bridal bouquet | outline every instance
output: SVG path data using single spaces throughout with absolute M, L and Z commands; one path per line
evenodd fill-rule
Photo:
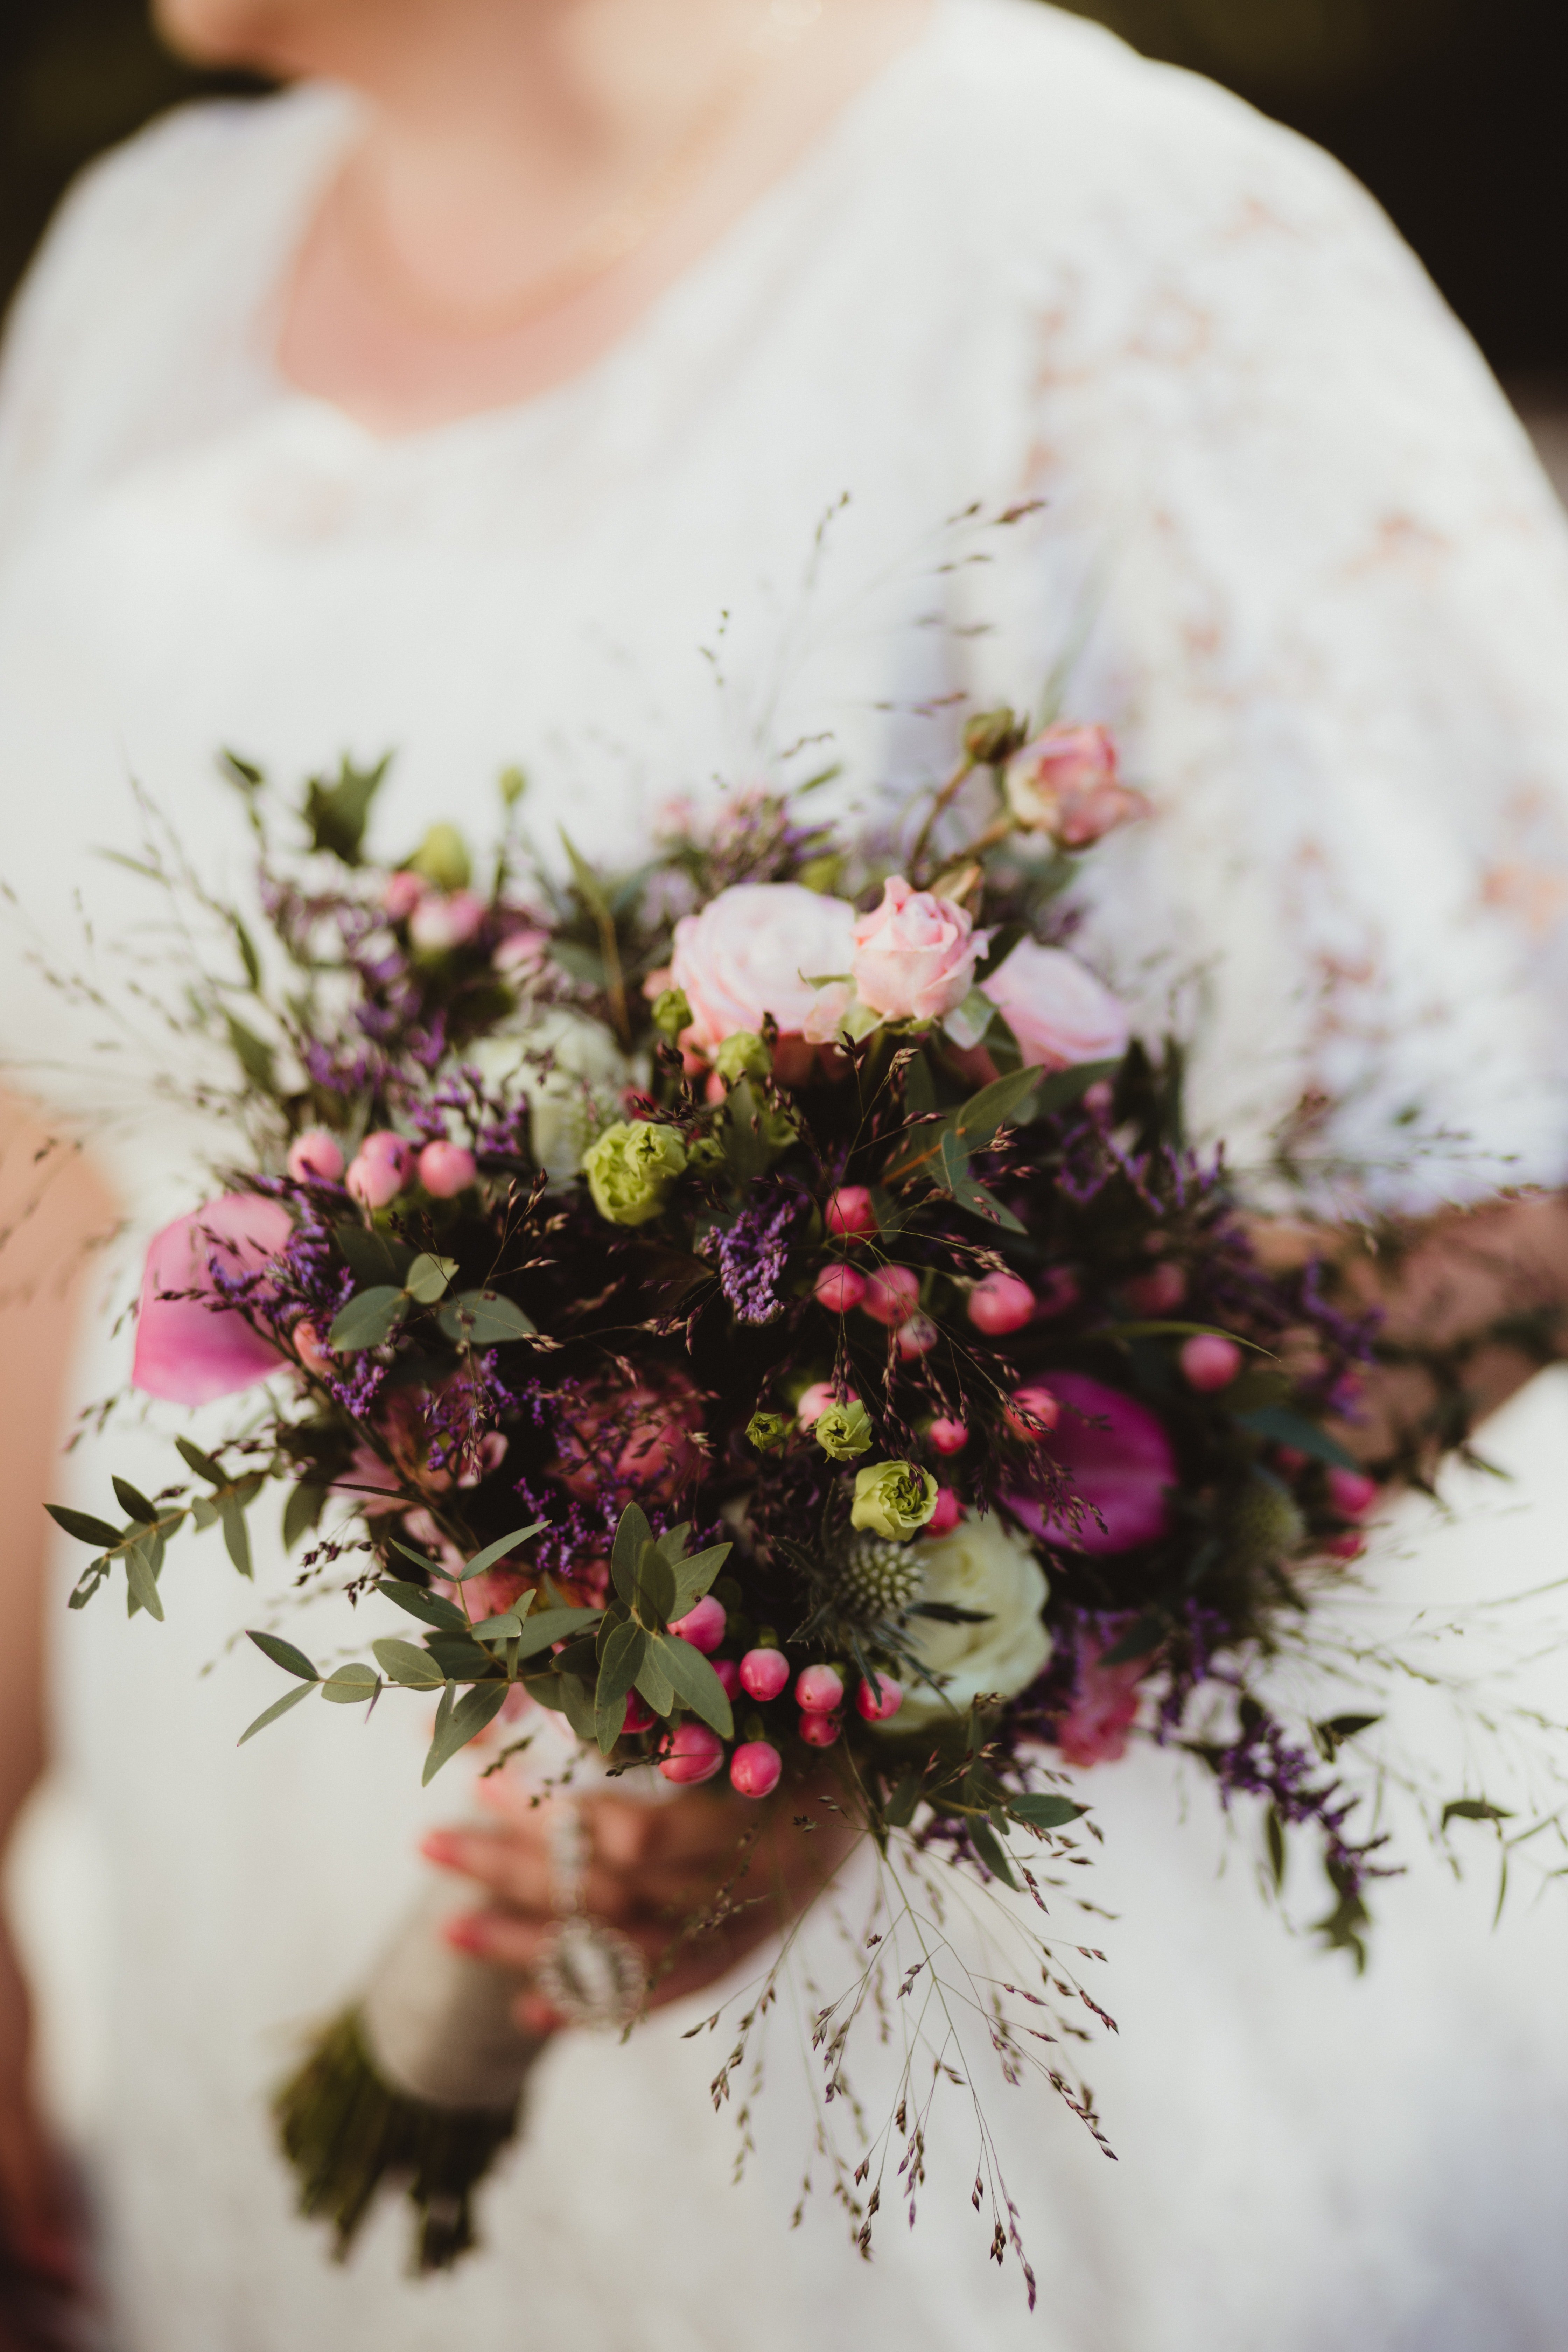
M 503 1755 L 548 1717 L 596 1771 L 717 1780 L 763 1808 L 830 1774 L 836 1801 L 879 1846 L 1038 1904 L 1041 1868 L 1079 1855 L 1085 1808 L 1064 1771 L 1121 1755 L 1134 1724 L 1203 1756 L 1223 1797 L 1260 1797 L 1276 1864 L 1292 1825 L 1316 1831 L 1333 1891 L 1323 1933 L 1356 1951 L 1375 1840 L 1355 1841 L 1334 1757 L 1364 1717 L 1286 1729 L 1250 1690 L 1250 1666 L 1356 1551 L 1375 1489 L 1333 1437 L 1372 1337 L 1325 1302 L 1314 1268 L 1281 1275 L 1259 1263 L 1223 1163 L 1184 1144 L 1178 1051 L 1131 1039 L 1124 1008 L 1071 949 L 1065 887 L 1098 839 L 1145 813 L 1099 728 L 1027 728 L 1005 710 L 972 721 L 958 772 L 883 846 L 842 839 L 801 794 L 737 797 L 711 825 L 680 817 L 631 874 L 529 853 L 514 773 L 500 846 L 480 886 L 467 844 L 443 823 L 395 867 L 370 863 L 365 840 L 379 771 L 310 787 L 301 855 L 272 849 L 266 780 L 234 762 L 261 842 L 266 940 L 220 908 L 239 961 L 197 1006 L 236 1056 L 226 1188 L 153 1241 L 135 1337 L 135 1386 L 184 1406 L 255 1390 L 244 1428 L 210 1452 L 179 1439 L 187 1476 L 153 1498 L 115 1479 L 123 1524 L 54 1512 L 94 1553 L 72 1605 L 122 1571 L 131 1609 L 161 1617 L 163 1548 L 179 1528 L 215 1528 L 248 1575 L 247 1515 L 280 1484 L 286 1544 L 309 1544 L 301 1583 L 342 1578 L 367 1625 L 363 1654 L 320 1663 L 277 1630 L 251 1635 L 288 1680 L 246 1739 L 308 1701 L 429 1709 L 426 1780 L 473 1741 Z M 279 2097 L 279 2118 L 308 2204 L 350 2239 L 384 2177 L 411 2178 L 426 2265 L 471 2243 L 470 2191 L 514 2126 L 530 2051 L 506 2013 L 513 1984 L 450 1951 L 424 1921 Z M 567 2016 L 630 2019 L 646 1991 L 637 1955 L 580 1912 L 566 1919 L 542 1981 Z M 1040 1993 L 1019 2022 L 988 1997 L 984 2031 L 1012 2073 L 1038 2054 Z M 923 2127 L 898 2110 L 911 2197 Z M 833 2076 L 844 2030 L 831 2005 L 816 2021 Z M 1092 2126 L 1092 2110 L 1048 2053 L 1038 2063 Z M 1069 1991 L 1043 1926 L 1047 1994 Z M 1018 2239 L 1004 2191 L 993 2251 Z M 867 2237 L 877 2196 L 850 2207 Z

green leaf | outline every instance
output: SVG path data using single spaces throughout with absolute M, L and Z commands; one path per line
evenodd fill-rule
M 957 1205 L 981 1218 L 987 1223 L 1005 1231 L 1023 1235 L 1026 1229 L 1020 1220 L 984 1186 L 973 1178 L 965 1175 L 952 1181 L 949 1188 Z
M 1077 1065 L 1045 1077 L 1030 1116 L 1036 1121 L 1072 1108 L 1097 1084 L 1114 1080 L 1121 1066 L 1120 1060 L 1108 1060 Z
M 1160 1611 L 1152 1609 L 1142 1612 L 1115 1644 L 1100 1658 L 1099 1664 L 1107 1667 L 1132 1663 L 1152 1654 L 1167 1638 L 1170 1629 L 1168 1617 Z
M 658 1548 L 673 1569 L 679 1569 L 684 1554 L 686 1540 L 689 1535 L 691 1523 L 688 1521 L 666 1532 L 656 1540 Z
M 433 1626 L 458 1633 L 467 1633 L 468 1622 L 461 1609 L 448 1600 L 408 1582 L 388 1578 L 378 1580 L 375 1589 L 413 1616 Z
M 650 1647 L 678 1698 L 726 1739 L 733 1736 L 733 1720 L 730 1699 L 708 1659 L 691 1644 L 663 1633 L 650 1637 Z
M 595 1738 L 596 1722 L 593 1694 L 585 1681 L 575 1673 L 561 1672 L 556 1677 L 560 1684 L 563 1707 L 572 1729 L 586 1744 L 592 1744 Z
M 924 1779 L 924 1767 L 916 1764 L 905 1771 L 894 1788 L 885 1808 L 884 1818 L 889 1828 L 900 1829 L 908 1826 L 911 1821 L 921 1795 Z
M 1003 1883 L 1016 1891 L 1019 1884 L 1007 1855 L 990 1823 L 982 1818 L 970 1818 L 967 1825 L 970 1838 L 982 1862 Z
M 1007 1810 L 1014 1818 L 1030 1826 L 1043 1830 L 1058 1830 L 1083 1815 L 1087 1809 L 1066 1796 L 1053 1793 L 1045 1793 L 1007 1799 Z
M 263 1729 L 310 1696 L 310 1685 L 304 1685 L 287 1692 L 267 1708 L 248 1727 L 237 1744 L 241 1747 Z
M 142 1608 L 155 1620 L 163 1622 L 164 1612 L 158 1589 L 149 1545 L 143 1541 L 132 1545 L 125 1554 L 132 1613 Z
M 430 1305 L 444 1296 L 458 1267 L 458 1260 L 422 1253 L 416 1257 L 405 1276 L 405 1286 L 409 1295 L 420 1304 Z
M 570 864 L 575 887 L 585 907 L 598 922 L 608 924 L 612 921 L 611 909 L 599 878 L 593 868 L 581 856 L 563 827 L 558 830 Z
M 184 1436 L 175 1439 L 176 1447 L 188 1467 L 215 1486 L 221 1486 L 228 1483 L 226 1474 L 218 1463 Z
M 109 1576 L 110 1564 L 107 1558 L 100 1558 L 92 1561 L 79 1579 L 68 1598 L 68 1607 L 73 1611 L 84 1608 Z
M 1456 1818 L 1469 1821 L 1499 1822 L 1514 1817 L 1512 1810 L 1497 1807 L 1483 1800 L 1464 1799 L 1446 1803 L 1440 1826 L 1446 1830 L 1450 1821 Z
M 1308 1418 L 1286 1407 L 1268 1406 L 1237 1415 L 1237 1425 L 1258 1437 L 1288 1446 L 1332 1465 L 1354 1471 L 1361 1466 L 1344 1446 Z
M 672 1615 L 681 1617 L 710 1590 L 733 1547 L 731 1543 L 726 1542 L 685 1559 L 678 1559 L 672 1564 L 675 1590 Z
M 358 1352 L 384 1342 L 405 1316 L 408 1301 L 404 1290 L 388 1286 L 380 1286 L 356 1294 L 336 1316 L 329 1335 L 329 1346 L 341 1352 Z
M 253 1087 L 270 1096 L 277 1092 L 273 1048 L 230 1013 L 225 1014 L 230 1046 L 246 1077 Z
M 595 1732 L 599 1749 L 606 1757 L 613 1751 L 623 1728 L 626 1700 L 646 1654 L 648 1637 L 644 1629 L 632 1620 L 616 1626 L 608 1637 L 599 1669 L 595 1696 Z
M 91 1516 L 68 1507 L 46 1504 L 45 1507 L 48 1514 L 64 1531 L 75 1539 L 97 1548 L 115 1549 L 123 1540 L 123 1530 Z
M 365 1286 L 391 1284 L 400 1290 L 416 1253 L 394 1238 L 353 1221 L 343 1221 L 333 1228 L 333 1236 L 340 1252 L 359 1284 Z
M 241 1575 L 248 1579 L 254 1578 L 247 1528 L 243 1507 L 237 1499 L 227 1498 L 219 1506 L 226 1546 L 233 1565 Z
M 362 1663 L 352 1662 L 336 1669 L 321 1685 L 322 1697 L 338 1704 L 361 1704 L 373 1697 L 380 1686 L 380 1677 L 373 1668 Z
M 655 1644 L 650 1642 L 636 1678 L 635 1686 L 657 1716 L 667 1718 L 673 1710 L 676 1696 L 674 1685 L 666 1671 Z
M 197 1532 L 205 1532 L 220 1523 L 221 1508 L 210 1496 L 205 1495 L 195 1497 L 189 1507 L 193 1526 Z
M 1312 1724 L 1310 1727 L 1314 1742 L 1325 1762 L 1332 1762 L 1340 1744 L 1374 1727 L 1383 1720 L 1382 1716 L 1347 1714 Z
M 524 1626 L 519 1655 L 531 1656 L 561 1641 L 584 1635 L 597 1628 L 603 1612 L 556 1608 L 531 1614 Z
M 440 1666 L 444 1676 L 449 1682 L 485 1682 L 492 1679 L 496 1664 L 493 1654 L 475 1641 L 467 1631 L 461 1634 L 443 1629 L 433 1628 L 426 1641 L 426 1646 Z
M 426 1785 L 452 1757 L 488 1727 L 506 1702 L 509 1685 L 500 1682 L 475 1686 L 448 1707 L 444 1697 L 442 1711 L 423 1770 L 422 1782 Z
M 1003 1125 L 1024 1123 L 1030 1115 L 1031 1099 L 1042 1083 L 1039 1069 L 1029 1067 L 999 1078 L 981 1089 L 959 1110 L 954 1120 L 954 1135 L 972 1150 L 988 1142 Z
M 1286 1847 L 1284 1825 L 1276 1805 L 1269 1804 L 1265 1818 L 1265 1837 L 1270 1872 L 1276 1889 L 1282 1888 L 1286 1867 Z
M 304 1480 L 291 1489 L 286 1503 L 282 1521 L 282 1539 L 286 1549 L 290 1549 L 307 1533 L 314 1529 L 320 1520 L 330 1489 Z
M 390 1681 L 406 1687 L 431 1689 L 443 1687 L 447 1678 L 427 1650 L 395 1637 L 382 1637 L 372 1642 L 373 1651 L 383 1671 Z
M 313 851 L 333 855 L 342 862 L 353 867 L 362 862 L 363 840 L 372 803 L 390 765 L 390 753 L 371 769 L 360 769 L 345 755 L 336 778 L 331 784 L 320 778 L 310 779 L 302 813 Z
M 611 1572 L 616 1593 L 628 1608 L 634 1603 L 637 1568 L 646 1548 L 652 1540 L 651 1528 L 640 1507 L 633 1503 L 626 1506 L 618 1523 L 612 1549 Z
M 253 992 L 259 992 L 262 977 L 262 971 L 259 959 L 247 926 L 237 913 L 231 913 L 230 919 L 248 985 Z
M 650 1542 L 644 1546 L 637 1568 L 633 1605 L 646 1625 L 666 1622 L 675 1613 L 676 1579 L 668 1560 L 656 1544 Z
M 118 1500 L 132 1520 L 142 1526 L 150 1527 L 157 1521 L 159 1515 L 157 1508 L 131 1484 L 115 1475 L 111 1481 Z
M 438 1319 L 441 1331 L 457 1346 L 496 1347 L 537 1334 L 537 1326 L 511 1298 L 492 1290 L 470 1290 L 459 1295 L 442 1309 Z
M 522 1630 L 522 1613 L 516 1611 L 507 1611 L 476 1622 L 471 1629 L 473 1639 L 491 1647 L 521 1637 Z M 525 1600 L 531 1600 L 533 1595 L 524 1595 Z
M 541 1519 L 494 1541 L 465 1564 L 455 1581 L 465 1582 L 492 1568 L 518 1545 L 542 1531 L 548 1523 Z
M 291 1675 L 308 1683 L 315 1683 L 321 1679 L 318 1670 L 309 1657 L 285 1639 L 267 1632 L 247 1629 L 247 1636 L 268 1658 Z

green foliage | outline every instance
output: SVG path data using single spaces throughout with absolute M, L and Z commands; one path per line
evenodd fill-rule
M 408 1310 L 409 1299 L 405 1290 L 384 1284 L 355 1295 L 338 1313 L 330 1330 L 329 1344 L 334 1350 L 344 1353 L 358 1352 L 381 1345 L 392 1336 Z
M 266 1656 L 287 1672 L 308 1683 L 318 1683 L 321 1678 L 317 1668 L 305 1654 L 287 1640 L 267 1632 L 249 1629 L 247 1637 Z
M 352 867 L 363 863 L 364 837 L 373 803 L 390 765 L 391 754 L 387 754 L 372 769 L 359 769 L 345 754 L 336 778 L 330 784 L 321 778 L 310 779 L 307 787 L 304 814 L 314 852 L 330 854 Z
M 455 1685 L 448 1682 L 444 1692 L 435 1733 L 423 1771 L 422 1781 L 426 1786 L 448 1760 L 489 1726 L 506 1701 L 509 1685 L 504 1683 L 475 1685 L 459 1699 L 455 1699 Z
M 462 1293 L 443 1308 L 438 1319 L 442 1333 L 456 1345 L 463 1347 L 489 1348 L 536 1335 L 537 1327 L 522 1308 L 508 1297 L 492 1290 L 471 1290 Z

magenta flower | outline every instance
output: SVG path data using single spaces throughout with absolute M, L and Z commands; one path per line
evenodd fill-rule
M 1169 1492 L 1177 1480 L 1177 1466 L 1169 1436 L 1156 1414 L 1125 1393 L 1081 1373 L 1052 1371 L 1044 1378 L 1052 1394 L 1066 1410 L 1042 1442 L 1053 1460 L 1069 1474 L 1075 1494 L 1088 1507 L 1074 1519 L 1027 1495 L 1010 1495 L 1007 1504 L 1021 1522 L 1044 1541 L 1091 1554 L 1115 1554 L 1157 1539 L 1168 1531 L 1171 1521 Z
M 213 1275 L 233 1280 L 258 1272 L 286 1244 L 293 1226 L 282 1202 L 257 1195 L 223 1196 L 163 1229 L 149 1245 L 139 1315 L 132 1374 L 134 1387 L 178 1404 L 197 1405 L 237 1391 L 270 1375 L 283 1360 L 279 1348 L 253 1329 L 243 1315 L 221 1297 Z

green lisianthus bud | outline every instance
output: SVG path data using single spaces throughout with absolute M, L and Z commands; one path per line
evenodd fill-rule
M 794 1425 L 788 1417 L 773 1412 L 759 1412 L 753 1415 L 747 1426 L 745 1433 L 748 1442 L 760 1452 L 765 1454 L 782 1451 L 791 1433 Z
M 605 1129 L 584 1155 L 583 1165 L 595 1206 L 606 1220 L 625 1226 L 638 1226 L 660 1213 L 674 1185 L 687 1166 L 687 1152 L 679 1134 L 670 1126 L 642 1121 L 617 1121 Z
M 934 1477 L 907 1462 L 898 1461 L 868 1465 L 858 1472 L 850 1522 L 855 1528 L 870 1531 L 893 1540 L 906 1540 L 928 1523 L 935 1511 L 939 1489 Z
M 502 803 L 509 810 L 516 805 L 527 790 L 528 780 L 526 772 L 521 766 L 513 764 L 503 770 L 498 780 L 498 787 Z
M 450 892 L 466 888 L 471 878 L 471 858 L 461 833 L 451 823 L 440 822 L 429 827 L 416 853 L 408 862 L 410 868 L 444 891 Z
M 1027 726 L 1008 708 L 1003 707 L 973 717 L 963 730 L 964 751 L 976 765 L 1000 766 L 1026 740 Z
M 728 1035 L 716 1049 L 713 1066 L 721 1078 L 731 1085 L 747 1076 L 762 1080 L 772 1072 L 772 1057 L 763 1039 L 753 1033 L 741 1030 Z
M 848 1460 L 869 1450 L 873 1438 L 871 1424 L 865 1408 L 858 1400 L 846 1403 L 833 1403 L 818 1415 L 813 1426 L 813 1433 L 824 1451 L 834 1460 Z
M 692 1009 L 683 990 L 668 986 L 659 993 L 652 1007 L 652 1018 L 655 1025 L 673 1043 L 691 1025 L 693 1018 Z

